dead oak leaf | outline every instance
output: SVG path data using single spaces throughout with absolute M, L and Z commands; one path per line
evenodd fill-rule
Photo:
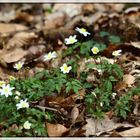
M 24 50 L 21 48 L 15 48 L 17 49 L 12 50 L 14 49 L 10 50 L 5 50 L 5 49 L 0 52 L 0 59 L 7 63 L 12 63 L 18 61 L 24 57 L 26 55 L 27 55 L 28 52 Z
M 105 132 L 109 132 L 118 128 L 122 127 L 131 128 L 129 127 L 133 127 L 135 126 L 125 123 L 118 123 L 113 120 L 114 119 L 109 119 L 106 115 L 103 119 L 99 119 L 89 118 L 86 119 L 87 124 L 82 128 L 86 130 L 85 135 L 86 136 L 98 136 Z
M 127 85 L 124 81 L 120 81 L 115 85 L 114 89 L 115 87 L 115 90 L 119 91 L 124 90 L 126 89 Z
M 130 42 L 132 43 L 130 44 L 136 48 L 140 49 L 140 42 Z
M 38 37 L 37 36 L 34 32 L 19 32 L 15 34 L 8 42 L 6 46 L 6 48 L 17 47 L 21 47 L 28 44 L 30 42 L 34 39 Z
M 64 126 L 60 124 L 55 124 L 47 123 L 46 125 L 49 138 L 50 137 L 59 137 L 63 135 L 63 134 L 69 130 L 69 129 Z
M 28 28 L 26 26 L 18 24 L 14 24 L 10 23 L 12 24 L 8 23 L 0 23 L 0 33 L 2 34 L 7 33 L 11 33 L 19 31 L 27 30 Z
M 140 135 L 140 127 L 135 127 L 137 128 L 134 128 L 127 130 L 124 131 L 119 133 L 121 136 L 128 137 L 139 137 Z
M 74 124 L 76 120 L 79 115 L 79 111 L 78 107 L 75 106 L 75 108 L 74 106 L 71 112 L 71 119 Z
M 125 74 L 123 77 L 123 81 L 129 86 L 131 87 L 131 85 L 135 83 L 135 77 L 129 74 Z

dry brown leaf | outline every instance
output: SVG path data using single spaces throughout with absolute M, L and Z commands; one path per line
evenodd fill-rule
M 63 134 L 69 130 L 69 129 L 64 126 L 60 124 L 54 124 L 48 123 L 46 124 L 48 135 L 48 136 L 53 137 L 59 137 L 63 135 Z
M 128 85 L 123 81 L 118 82 L 115 86 L 115 90 L 119 91 L 124 90 L 125 90 Z
M 80 14 L 82 10 L 82 5 L 84 4 L 55 4 L 53 8 L 53 10 L 56 12 L 60 12 L 58 11 L 66 13 L 71 19 L 73 17 Z
M 12 33 L 13 32 L 27 30 L 28 28 L 26 26 L 18 24 L 12 24 L 8 23 L 10 24 L 6 23 L 0 23 L 0 32 L 1 34 L 8 33 Z
M 123 77 L 123 81 L 129 86 L 130 86 L 135 83 L 135 77 L 129 74 L 125 74 Z
M 140 42 L 131 42 L 131 45 L 139 49 L 140 49 Z
M 96 77 L 94 73 L 90 73 L 87 77 L 86 81 L 88 82 L 92 82 L 96 80 Z
M 18 61 L 24 57 L 26 55 L 27 55 L 28 52 L 24 50 L 21 48 L 17 48 L 13 50 L 2 50 L 0 53 L 0 60 L 2 60 L 7 63 L 12 63 Z
M 74 123 L 79 115 L 79 110 L 76 106 L 74 107 L 73 108 L 71 112 L 71 118 L 73 123 Z
M 135 127 L 137 128 L 133 128 L 119 133 L 121 136 L 128 137 L 139 137 L 140 135 L 140 127 Z
M 6 22 L 10 22 L 11 20 L 15 19 L 15 12 L 16 14 L 15 10 L 11 10 L 8 12 L 2 12 L 1 10 L 0 15 L 0 21 Z
M 85 135 L 88 136 L 96 136 L 94 135 L 98 136 L 103 133 L 106 132 L 107 132 L 111 131 L 120 127 L 128 127 L 126 128 L 130 127 L 134 127 L 134 126 L 129 124 L 123 123 L 125 124 L 121 123 L 118 123 L 113 120 L 114 119 L 109 119 L 106 115 L 104 119 L 97 120 L 92 118 L 87 118 L 87 124 L 82 128 L 86 130 Z
M 44 27 L 46 30 L 50 29 L 48 30 L 53 29 L 60 27 L 64 25 L 66 17 L 64 13 L 62 12 L 56 12 L 46 17 L 45 23 L 45 27 Z
M 17 12 L 16 19 L 27 22 L 32 22 L 34 20 L 34 16 L 30 15 L 29 13 L 23 12 L 19 12 L 18 14 Z
M 33 32 L 19 32 L 15 34 L 8 42 L 6 46 L 6 48 L 17 47 L 21 47 L 27 44 L 33 40 L 33 39 L 37 37 L 37 35 Z
M 94 4 L 85 4 L 82 6 L 82 10 L 85 12 L 93 12 L 94 6 Z

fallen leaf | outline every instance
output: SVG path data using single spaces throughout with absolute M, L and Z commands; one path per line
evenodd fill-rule
M 82 10 L 82 5 L 84 4 L 55 4 L 53 8 L 54 12 L 60 12 L 58 11 L 66 13 L 68 17 L 69 16 L 71 18 L 75 16 L 80 14 Z
M 12 63 L 18 61 L 24 57 L 26 54 L 27 56 L 27 51 L 26 51 L 21 48 L 14 48 L 16 49 L 9 50 L 5 50 L 5 49 L 1 51 L 0 52 L 0 59 L 7 63 Z
M 71 117 L 72 123 L 74 123 L 79 115 L 79 110 L 76 106 L 74 107 L 73 108 L 71 112 Z
M 33 39 L 37 38 L 37 35 L 33 32 L 19 32 L 17 33 L 10 39 L 6 45 L 6 48 L 17 47 L 21 47 L 30 43 Z
M 47 30 L 50 29 L 48 30 L 53 29 L 63 26 L 65 22 L 66 16 L 63 12 L 56 12 L 50 15 L 51 16 L 48 15 L 45 20 L 45 27 L 43 27 Z
M 115 88 L 114 86 L 115 90 L 119 91 L 124 90 L 125 90 L 128 85 L 123 81 L 119 81 L 115 86 Z
M 123 77 L 123 81 L 129 86 L 130 86 L 135 83 L 135 77 L 129 74 L 125 74 Z
M 131 45 L 139 49 L 140 49 L 140 42 L 131 42 Z
M 82 128 L 86 130 L 85 135 L 88 136 L 98 136 L 105 132 L 108 132 L 116 129 L 122 127 L 126 127 L 126 128 L 130 127 L 134 127 L 134 126 L 129 124 L 123 123 L 125 124 L 121 123 L 118 123 L 113 120 L 114 119 L 109 119 L 106 115 L 104 119 L 102 119 L 98 120 L 93 118 L 87 118 L 86 120 L 87 124 Z
M 33 16 L 28 13 L 24 12 L 19 12 L 18 14 L 17 12 L 16 19 L 27 22 L 29 22 L 29 23 L 33 21 L 34 20 L 34 16 Z
M 15 13 L 17 13 L 13 10 L 12 10 L 8 12 L 0 12 L 0 21 L 6 22 L 10 22 L 11 20 L 15 19 Z
M 137 128 L 134 128 L 127 130 L 124 131 L 119 133 L 121 136 L 126 137 L 139 137 L 140 135 L 140 127 L 135 127 Z
M 53 137 L 59 137 L 63 135 L 63 133 L 67 132 L 69 129 L 64 126 L 60 124 L 54 124 L 48 123 L 46 124 L 48 135 L 48 136 Z
M 0 23 L 0 32 L 1 34 L 6 33 L 12 33 L 13 32 L 27 30 L 28 28 L 26 26 L 18 24 L 14 24 L 10 23 L 12 24 L 8 23 Z

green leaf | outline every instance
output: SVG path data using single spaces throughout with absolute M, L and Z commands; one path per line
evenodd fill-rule
M 102 37 L 109 36 L 110 34 L 108 32 L 102 31 L 98 34 Z
M 110 81 L 106 80 L 104 83 L 104 87 L 105 91 L 109 91 L 108 92 L 112 91 L 112 83 Z
M 120 43 L 121 41 L 120 37 L 118 36 L 113 35 L 109 36 L 109 41 L 112 43 Z

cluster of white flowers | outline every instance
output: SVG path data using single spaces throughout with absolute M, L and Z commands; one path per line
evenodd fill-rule
M 78 40 L 76 39 L 76 35 L 72 36 L 69 36 L 69 38 L 66 38 L 65 41 L 66 45 L 68 45 L 76 43 Z M 78 31 L 78 32 L 86 37 L 87 36 L 91 34 L 84 28 L 78 28 L 78 27 L 74 30 Z
M 12 95 L 13 95 L 12 90 L 16 88 L 13 87 L 9 87 L 11 86 L 9 84 L 5 84 L 7 83 L 3 81 L 0 81 L 0 95 L 4 95 L 6 98 Z M 20 102 L 16 104 L 16 106 L 18 110 L 22 108 L 29 108 L 29 102 L 28 104 L 27 99 L 23 100 L 20 100 Z M 27 121 L 26 121 L 23 126 L 25 129 L 30 129 L 31 125 L 31 123 L 30 123 Z M 19 96 L 22 94 L 18 91 L 16 91 L 15 94 L 15 96 L 16 94 L 15 99 L 19 99 Z

